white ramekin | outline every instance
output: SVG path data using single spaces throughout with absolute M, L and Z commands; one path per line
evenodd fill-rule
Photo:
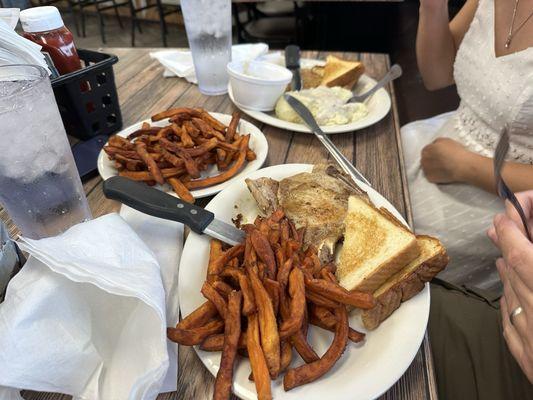
M 256 111 L 272 111 L 278 99 L 284 92 L 292 77 L 292 72 L 286 68 L 271 63 L 259 61 L 231 61 L 227 66 L 234 102 L 240 107 Z

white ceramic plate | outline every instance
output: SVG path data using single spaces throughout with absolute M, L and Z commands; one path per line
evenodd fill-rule
M 389 95 L 385 89 L 380 89 L 367 101 L 368 113 L 364 118 L 348 124 L 343 125 L 323 126 L 321 128 L 324 132 L 330 134 L 351 132 L 368 127 L 378 122 L 386 116 L 390 110 L 391 106 L 391 100 Z M 236 103 L 233 96 L 231 85 L 228 85 L 228 94 L 233 103 L 245 113 L 259 121 L 272 126 L 291 131 L 309 133 L 311 132 L 306 125 L 285 121 L 277 118 L 274 112 L 264 112 L 249 110 Z M 364 74 L 353 89 L 354 93 L 363 93 L 377 83 L 376 81 Z M 284 61 L 281 56 L 274 53 L 261 57 L 262 60 L 284 65 Z M 316 65 L 325 65 L 324 61 L 320 60 L 306 59 L 302 59 L 301 64 L 303 68 L 309 68 Z
M 375 331 L 369 332 L 364 343 L 360 344 L 349 343 L 344 354 L 331 371 L 315 382 L 284 392 L 281 377 L 272 383 L 273 399 L 304 399 L 308 400 L 341 399 L 351 399 L 355 400 L 374 399 L 389 389 L 403 374 L 414 358 L 422 342 L 428 321 L 430 301 L 429 285 L 423 291 L 405 303 Z M 180 264 L 179 279 L 179 298 L 182 315 L 186 316 L 205 301 L 200 292 L 201 287 L 205 279 L 209 250 L 209 237 L 191 233 L 186 241 Z M 206 207 L 222 220 L 231 223 L 231 217 L 241 212 L 245 220 L 252 221 L 258 212 L 255 203 L 246 186 L 244 179 L 240 178 L 216 196 Z M 250 369 L 249 360 L 240 358 L 235 369 L 233 390 L 236 395 L 245 400 L 256 399 L 256 391 L 253 383 L 248 380 Z M 313 166 L 306 164 L 285 164 L 261 169 L 249 175 L 250 178 L 269 177 L 278 180 L 301 172 L 310 171 Z M 323 354 L 330 345 L 333 334 L 316 327 L 310 327 L 309 342 L 319 355 Z M 220 352 L 205 352 L 195 348 L 200 359 L 213 375 L 217 373 L 220 361 Z M 404 220 L 395 208 L 377 192 L 363 183 L 358 182 L 378 207 L 384 206 L 403 222 Z M 358 330 L 364 331 L 359 316 L 352 313 L 349 325 Z M 299 365 L 304 362 L 295 354 L 292 366 Z
M 243 169 L 231 179 L 217 185 L 190 191 L 194 198 L 200 198 L 213 195 L 230 185 L 233 181 L 261 168 L 266 158 L 268 151 L 268 144 L 266 139 L 262 132 L 253 124 L 241 118 L 238 128 L 238 132 L 242 134 L 250 134 L 250 140 L 249 147 L 256 153 L 257 157 L 255 160 L 246 163 Z M 98 171 L 103 180 L 105 180 L 113 176 L 117 175 L 117 171 L 112 162 L 103 150 L 99 154 L 97 162 Z M 124 129 L 118 133 L 119 136 L 126 137 L 131 133 L 140 128 L 145 121 L 155 126 L 163 126 L 168 125 L 168 120 L 153 122 L 147 118 L 147 120 L 139 122 Z M 231 115 L 211 112 L 210 114 L 225 125 L 229 124 L 231 120 Z M 202 177 L 216 175 L 219 173 L 216 165 L 210 167 L 207 171 L 202 172 Z M 161 189 L 172 194 L 174 193 L 169 185 L 164 185 Z M 155 187 L 161 188 L 159 185 Z

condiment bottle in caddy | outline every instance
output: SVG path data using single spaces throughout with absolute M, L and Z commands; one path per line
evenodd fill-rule
M 74 43 L 73 36 L 69 29 L 65 26 L 58 9 L 52 6 L 44 6 L 40 7 L 35 7 L 23 10 L 20 14 L 20 21 L 24 32 L 22 36 L 42 46 L 42 52 L 47 53 L 53 62 L 55 67 L 61 76 L 76 71 L 82 68 L 81 62 Z

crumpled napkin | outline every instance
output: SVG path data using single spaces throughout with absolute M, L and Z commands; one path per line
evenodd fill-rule
M 92 400 L 153 399 L 162 391 L 176 390 L 177 349 L 168 343 L 166 336 L 167 323 L 173 325 L 177 322 L 177 301 L 171 293 L 164 293 L 176 284 L 177 262 L 168 245 L 171 240 L 175 252 L 181 252 L 182 229 L 177 230 L 177 223 L 151 218 L 131 223 L 135 227 L 141 227 L 145 237 L 153 236 L 152 245 L 162 233 L 169 236 L 165 243 L 155 244 L 168 250 L 157 257 L 126 222 L 116 214 L 109 214 L 94 220 L 74 226 L 61 235 L 39 240 L 21 239 L 19 246 L 31 256 L 20 272 L 13 278 L 8 286 L 4 303 L 0 305 L 0 398 L 16 398 L 13 388 L 64 393 L 73 395 L 74 399 Z M 172 380 L 169 376 L 169 353 L 173 359 Z M 158 259 L 167 263 L 172 259 L 176 264 L 159 267 Z M 167 311 L 164 300 L 170 303 Z M 160 233 L 154 232 L 156 226 Z
M 197 83 L 192 56 L 190 51 L 176 50 L 163 50 L 150 53 L 150 57 L 159 61 L 165 68 L 163 77 L 172 77 L 177 76 L 183 78 L 192 83 Z M 269 48 L 266 43 L 258 43 L 254 44 L 241 44 L 232 46 L 232 60 L 253 60 L 267 53 Z
M 39 65 L 48 70 L 48 66 L 44 56 L 41 52 L 41 46 L 24 38 L 15 32 L 14 29 L 18 21 L 19 15 L 19 9 L 11 8 L 0 9 L 0 65 L 21 64 L 30 64 Z

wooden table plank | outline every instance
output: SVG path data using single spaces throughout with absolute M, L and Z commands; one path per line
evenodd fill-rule
M 203 107 L 211 111 L 230 113 L 236 109 L 227 96 L 206 97 L 200 94 L 197 88 L 181 79 L 161 77 L 163 68 L 149 57 L 149 49 L 102 49 L 120 56 L 120 60 L 114 69 L 123 115 L 124 127 L 148 117 L 155 112 L 177 105 Z M 352 134 L 333 135 L 332 139 L 341 150 L 388 200 L 411 222 L 411 216 L 402 153 L 396 104 L 393 99 L 392 112 L 376 125 Z M 324 162 L 329 160 L 329 155 L 311 134 L 289 132 L 261 124 L 245 115 L 245 118 L 263 130 L 269 144 L 269 153 L 265 166 L 293 162 Z M 429 344 L 426 337 L 411 366 L 401 378 L 381 399 L 402 399 L 417 400 L 437 398 Z M 179 357 L 178 391 L 160 395 L 157 400 L 205 399 L 212 398 L 213 378 L 202 364 L 192 348 L 180 346 Z M 95 217 L 119 210 L 119 204 L 104 198 L 102 191 L 101 179 L 96 176 L 83 184 Z M 341 57 L 354 59 L 361 58 L 365 64 L 369 75 L 375 78 L 381 77 L 389 67 L 388 56 L 381 54 L 365 54 L 343 53 Z M 22 396 L 28 400 L 68 400 L 71 396 L 25 391 Z M 305 52 L 304 57 L 325 57 L 325 53 Z M 0 218 L 7 219 L 6 213 L 0 209 Z M 394 99 L 393 86 L 386 88 Z M 10 229 L 17 229 L 11 224 Z

